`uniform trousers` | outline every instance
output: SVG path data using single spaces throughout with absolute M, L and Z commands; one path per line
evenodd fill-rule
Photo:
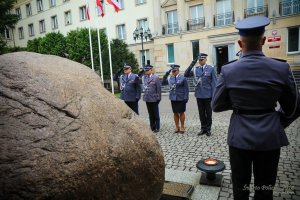
M 126 104 L 137 114 L 139 114 L 138 107 L 138 101 L 134 102 L 125 101 Z
M 230 163 L 231 167 L 232 175 L 233 190 L 234 200 L 249 200 L 249 195 L 250 191 L 255 191 L 254 200 L 273 200 L 273 188 L 275 184 L 276 180 L 278 164 L 280 155 L 280 149 L 273 150 L 267 151 L 259 151 L 245 150 L 229 146 Z M 251 180 L 252 170 L 253 166 L 254 186 L 249 186 Z
M 161 129 L 160 128 L 160 120 L 158 102 L 146 102 L 148 112 L 149 116 L 150 123 L 150 127 L 152 131 L 157 130 Z
M 209 131 L 211 130 L 212 122 L 212 117 L 211 98 L 197 98 L 197 101 L 199 116 L 201 124 L 201 130 L 205 131 Z

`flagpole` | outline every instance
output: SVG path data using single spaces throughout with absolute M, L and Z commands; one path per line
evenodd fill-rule
M 107 18 L 109 17 L 106 17 L 105 22 L 106 22 L 107 32 L 108 45 L 109 53 L 110 69 L 111 80 L 112 94 L 114 94 L 114 90 L 113 77 L 112 65 L 111 54 L 110 39 L 109 26 L 108 28 Z M 110 6 L 107 6 L 107 10 L 109 7 Z M 104 4 L 108 5 L 107 3 Z
M 89 10 L 90 4 L 89 6 L 89 1 L 87 0 L 87 9 L 86 7 L 87 11 L 88 18 L 89 24 L 89 36 L 90 50 L 91 60 L 92 66 L 92 70 L 95 71 L 94 69 L 93 54 L 92 46 L 91 31 L 91 27 L 90 18 L 89 14 L 90 16 Z
M 103 71 L 102 62 L 101 47 L 101 42 L 99 27 L 100 21 L 98 16 L 98 26 L 97 31 L 98 37 L 98 41 L 99 55 L 100 69 L 102 83 L 104 83 Z

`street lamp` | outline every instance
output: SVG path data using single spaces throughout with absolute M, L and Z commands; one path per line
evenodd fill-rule
M 143 27 L 141 27 L 138 29 L 137 27 L 133 33 L 133 38 L 135 41 L 136 43 L 136 40 L 140 39 L 142 44 L 142 66 L 146 65 L 145 64 L 145 54 L 143 44 L 144 38 L 147 42 L 147 39 L 151 39 L 152 37 L 152 36 L 151 32 L 149 28 L 148 29 L 144 31 Z

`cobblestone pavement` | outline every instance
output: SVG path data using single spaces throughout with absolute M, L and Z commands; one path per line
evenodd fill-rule
M 197 161 L 210 156 L 225 162 L 226 168 L 222 173 L 224 177 L 218 200 L 233 199 L 231 179 L 230 177 L 231 173 L 229 159 L 227 141 L 227 130 L 231 113 L 231 111 L 217 113 L 213 113 L 213 118 L 212 135 L 209 137 L 205 136 L 197 136 L 197 134 L 200 130 L 200 122 L 198 114 L 197 105 L 194 95 L 190 93 L 190 99 L 187 105 L 186 120 L 186 134 L 174 133 L 175 127 L 174 129 L 173 114 L 171 108 L 170 102 L 167 95 L 163 95 L 162 100 L 159 105 L 161 120 L 161 131 L 155 134 L 162 147 L 164 154 L 166 168 L 185 171 L 200 172 L 196 167 Z M 300 200 L 300 119 L 298 119 L 288 128 L 286 130 L 290 143 L 290 145 L 281 149 L 281 153 L 277 181 L 274 191 L 274 200 L 296 200 L 296 199 Z M 139 102 L 140 110 L 140 116 L 148 122 L 148 115 L 145 102 L 141 101 Z M 253 192 L 251 192 L 250 199 L 253 199 Z

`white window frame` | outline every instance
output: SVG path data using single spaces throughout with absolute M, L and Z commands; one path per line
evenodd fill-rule
M 137 20 L 137 25 L 139 30 L 141 27 L 142 27 L 145 32 L 146 29 L 147 31 L 149 27 L 148 23 L 148 19 L 146 18 L 142 19 Z
M 189 10 L 190 12 L 190 19 L 196 19 L 203 18 L 204 16 L 204 9 L 203 4 L 197 4 L 199 5 L 190 6 Z M 192 15 L 192 11 L 195 7 L 196 12 L 196 16 L 194 18 Z M 202 9 L 202 14 L 201 12 Z
M 300 26 L 298 26 L 298 46 L 298 51 L 289 51 L 289 37 L 288 39 L 289 35 L 289 29 L 293 28 L 297 28 L 297 27 L 290 27 L 288 28 L 287 39 L 287 53 L 290 54 L 298 54 L 300 51 Z
M 117 34 L 117 38 L 121 40 L 126 40 L 126 29 L 125 24 L 121 24 L 116 26 Z
M 69 11 L 65 11 L 64 15 L 65 17 L 65 25 L 71 25 L 72 23 L 71 10 L 67 10 Z
M 45 24 L 45 20 L 43 19 L 44 20 L 40 20 L 39 23 L 39 29 L 40 33 L 45 33 L 46 31 Z
M 219 1 L 219 5 L 222 4 L 222 11 L 218 12 L 218 10 L 217 9 L 216 15 L 218 15 L 219 15 L 219 16 L 223 14 L 224 16 L 220 18 L 217 18 L 217 16 L 216 17 L 216 26 L 221 26 L 231 24 L 233 23 L 233 17 L 231 13 L 232 13 L 232 4 L 231 0 L 220 0 L 216 1 L 217 5 Z M 230 2 L 230 5 L 228 11 L 226 8 L 226 2 Z M 228 14 L 229 13 L 231 14 Z
M 4 38 L 7 40 L 11 40 L 12 39 L 11 34 L 11 30 L 9 28 L 5 28 L 4 31 Z
M 198 45 L 198 52 L 197 52 L 199 55 L 200 51 L 200 40 L 191 40 L 191 44 L 192 54 L 192 60 L 196 59 L 194 57 L 193 47 L 193 43 L 196 43 L 197 41 Z M 197 55 L 196 54 L 196 56 L 197 56 Z
M 43 0 L 36 0 L 37 8 L 37 12 L 39 12 L 43 11 Z
M 86 6 L 85 5 L 80 7 L 79 8 L 79 13 L 80 21 L 84 21 L 88 19 L 87 18 Z
M 149 49 L 144 49 L 145 57 L 145 64 L 147 64 L 147 60 L 150 60 L 150 53 Z M 144 51 L 140 50 L 140 61 L 142 67 L 143 59 L 143 52 Z
M 166 12 L 166 16 L 167 22 L 166 28 L 167 30 L 166 29 L 167 34 L 172 34 L 177 33 L 179 29 L 178 18 L 178 14 L 177 10 L 174 10 Z M 175 17 L 174 16 L 176 12 L 177 17 L 177 21 L 175 21 Z M 170 18 L 168 17 L 169 15 L 170 17 Z M 169 26 L 170 24 L 170 28 Z
M 22 19 L 22 15 L 21 8 L 19 7 L 15 9 L 16 11 L 16 15 L 20 16 L 19 17 L 19 19 Z
M 32 14 L 31 3 L 27 3 L 29 4 L 26 4 L 25 8 L 26 6 L 26 14 L 27 16 L 31 16 Z
M 52 7 L 56 6 L 56 0 L 49 0 L 49 6 Z
M 58 29 L 58 22 L 57 15 L 53 15 L 55 16 L 51 16 L 51 24 L 52 30 Z
M 19 39 L 21 39 L 19 40 L 24 39 L 24 31 L 23 27 L 19 27 L 18 29 Z
M 29 24 L 28 25 L 28 31 L 29 37 L 33 37 L 34 35 L 34 27 L 33 23 Z

